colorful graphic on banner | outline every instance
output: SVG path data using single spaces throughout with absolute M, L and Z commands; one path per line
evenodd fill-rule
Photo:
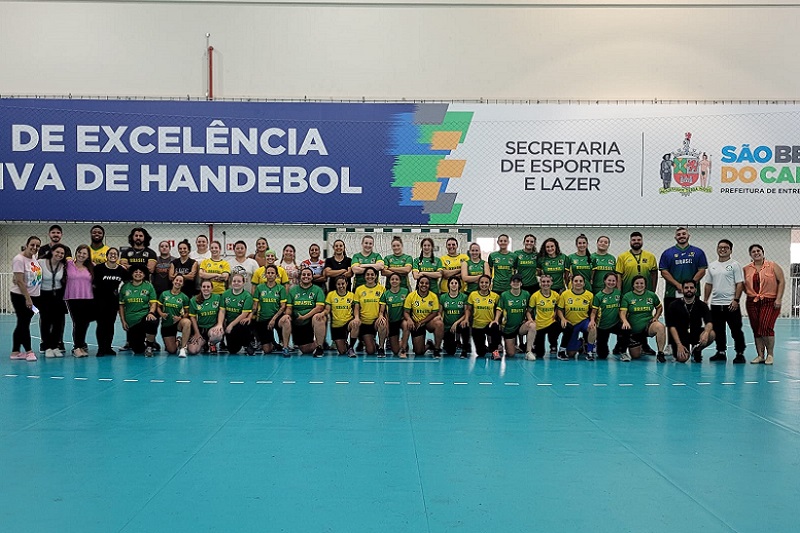
M 713 189 L 708 184 L 711 166 L 708 154 L 690 147 L 692 136 L 691 132 L 687 132 L 684 137 L 683 146 L 679 149 L 664 155 L 661 164 L 661 173 L 663 184 L 660 193 L 678 192 L 683 195 L 688 195 L 694 192 L 700 192 L 711 193 Z

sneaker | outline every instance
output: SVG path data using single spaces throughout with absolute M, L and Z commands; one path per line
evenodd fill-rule
M 213 355 L 217 355 L 218 353 L 217 345 L 215 344 L 210 344 L 209 347 L 209 354 Z
M 750 361 L 752 365 L 753 364 L 763 364 L 765 361 L 764 356 L 763 358 L 760 354 Z
M 186 348 L 182 348 L 179 350 L 178 357 L 181 358 L 185 358 L 187 357 L 187 353 Z
M 559 351 L 557 355 L 557 359 L 562 361 L 566 361 L 570 360 L 570 358 L 565 351 Z
M 45 357 L 48 358 L 55 358 L 55 354 L 53 350 L 54 349 L 46 349 L 45 352 Z
M 248 356 L 254 356 L 256 351 L 252 344 L 247 344 L 249 345 L 245 346 L 245 351 Z
M 73 350 L 72 348 L 72 353 L 73 357 L 78 358 L 82 358 L 87 356 L 88 354 L 81 348 L 74 348 Z
M 53 348 L 54 357 L 59 358 L 63 358 L 64 356 L 63 351 L 58 348 L 54 349 Z
M 773 365 L 773 356 L 772 354 L 768 354 L 765 359 L 764 364 L 767 365 Z M 30 356 L 32 353 L 33 352 L 29 352 L 29 356 L 27 360 L 31 361 Z
M 714 362 L 723 361 L 727 361 L 727 358 L 725 352 L 721 352 L 719 351 L 709 358 L 709 361 Z
M 702 348 L 698 347 L 695 347 L 692 351 L 692 357 L 694 362 L 697 363 L 701 363 L 703 358 L 702 355 Z
M 592 352 L 588 352 L 585 356 L 587 361 L 592 361 L 596 360 L 596 353 Z
M 666 361 L 666 354 L 663 352 L 659 351 L 656 355 L 657 362 L 660 363 L 665 363 Z M 630 361 L 630 356 L 628 353 L 628 355 Z
M 154 351 L 152 346 L 148 346 L 145 348 L 144 355 L 146 357 L 153 357 L 153 351 Z
M 151 345 L 154 351 L 161 351 L 161 345 L 155 341 L 153 341 Z
M 316 358 L 320 358 L 324 356 L 324 351 L 322 346 L 318 345 L 314 350 L 312 355 Z
M 25 360 L 29 362 L 34 362 L 38 360 L 37 357 L 33 351 L 30 351 L 25 354 Z M 768 363 L 771 364 L 771 363 L 772 362 Z
M 441 350 L 437 348 L 434 348 L 433 351 L 433 358 L 436 359 L 440 359 L 441 357 Z
M 282 354 L 284 358 L 288 358 L 292 356 L 291 355 L 288 347 L 284 347 L 282 351 Z
M 534 361 L 536 360 L 536 356 L 535 353 L 528 351 L 525 355 L 525 359 L 529 361 Z
M 498 350 L 494 350 L 492 353 L 492 360 L 500 360 L 501 358 L 501 356 Z
M 623 362 L 630 362 L 631 360 L 632 359 L 630 354 L 626 352 L 623 352 L 620 356 L 620 360 Z
M 356 353 L 353 347 L 350 347 L 347 352 L 348 357 L 350 358 L 354 358 L 356 357 Z
M 386 353 L 383 347 L 377 349 L 377 357 L 380 358 L 384 358 L 386 357 Z
M 435 346 L 432 340 L 428 339 L 426 343 L 426 351 L 433 351 L 435 348 Z
M 733 364 L 743 364 L 747 362 L 743 353 L 737 353 L 733 361 Z

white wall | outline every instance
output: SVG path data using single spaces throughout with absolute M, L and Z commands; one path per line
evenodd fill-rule
M 216 97 L 418 99 L 792 99 L 798 96 L 794 39 L 800 6 L 735 7 L 739 2 L 690 3 L 623 2 L 621 7 L 528 4 L 517 0 L 498 6 L 473 0 L 433 6 L 426 0 L 366 5 L 358 0 L 331 5 L 260 1 L 248 2 L 45 2 L 0 0 L 0 95 L 112 95 L 204 97 L 206 90 L 206 32 L 215 48 L 215 93 Z

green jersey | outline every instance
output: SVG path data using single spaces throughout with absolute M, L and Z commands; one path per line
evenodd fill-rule
M 592 269 L 591 264 L 591 257 L 588 253 L 582 256 L 575 253 L 568 256 L 567 267 L 571 274 L 571 275 L 580 274 L 584 275 L 585 285 L 588 291 L 591 281 L 591 273 Z
M 254 293 L 254 301 L 258 301 L 258 311 L 256 321 L 270 321 L 280 309 L 282 304 L 286 303 L 287 299 L 286 288 L 277 282 L 274 287 L 270 288 L 266 283 L 261 283 L 256 286 Z
M 159 304 L 161 307 L 163 312 L 167 315 L 162 321 L 167 325 L 171 325 L 175 322 L 173 318 L 182 316 L 184 312 L 188 310 L 189 304 L 189 297 L 185 294 L 180 292 L 176 295 L 169 290 L 162 292 L 162 293 L 159 299 Z
M 216 294 L 211 294 L 209 298 L 200 303 L 197 302 L 198 296 L 191 298 L 190 303 L 189 315 L 196 317 L 198 327 L 202 329 L 209 329 L 215 326 L 217 322 L 220 303 L 220 295 Z
M 515 332 L 522 324 L 525 320 L 525 315 L 531 295 L 523 289 L 518 296 L 514 296 L 510 290 L 502 293 L 497 307 L 503 311 L 503 332 L 508 333 Z
M 442 270 L 442 264 L 440 259 L 435 257 L 426 257 L 420 258 L 418 257 L 413 260 L 413 270 L 425 274 L 425 273 L 438 272 Z M 435 279 L 431 279 L 430 292 L 439 295 L 439 282 Z
M 560 254 L 555 257 L 543 256 L 538 257 L 538 267 L 542 273 L 550 275 L 552 279 L 552 285 L 551 290 L 559 292 L 563 291 L 565 287 L 564 280 L 564 273 L 567 267 L 568 258 L 565 254 Z
M 151 302 L 158 302 L 158 296 L 152 284 L 148 282 L 143 282 L 137 286 L 131 282 L 127 282 L 121 288 L 119 294 L 119 303 L 124 306 L 125 318 L 126 322 L 130 326 L 137 324 L 146 317 L 149 312 Z
M 253 296 L 247 291 L 243 291 L 238 294 L 234 294 L 232 289 L 227 289 L 221 296 L 221 307 L 226 311 L 225 319 L 226 323 L 230 323 L 243 313 L 251 313 L 253 309 Z
M 404 310 L 403 308 L 405 300 L 409 293 L 409 290 L 401 287 L 397 293 L 394 293 L 390 290 L 385 290 L 381 296 L 380 303 L 385 305 L 387 314 L 388 321 L 391 323 L 403 320 L 404 314 Z
M 510 279 L 514 272 L 517 255 L 510 252 L 504 254 L 496 251 L 489 255 L 488 261 L 492 274 L 492 291 L 499 294 L 510 288 Z
M 627 310 L 627 321 L 631 324 L 631 333 L 637 333 L 646 330 L 650 321 L 653 317 L 653 311 L 662 305 L 659 298 L 653 291 L 646 290 L 642 295 L 638 295 L 631 291 L 627 293 L 621 298 L 620 305 L 620 310 Z
M 409 255 L 405 254 L 397 255 L 392 254 L 384 257 L 384 263 L 386 267 L 391 268 L 413 267 L 413 258 Z M 399 274 L 401 278 L 401 287 L 408 289 L 409 285 L 408 282 L 408 274 Z M 384 271 L 387 275 L 386 285 L 388 288 L 388 272 Z
M 467 269 L 467 274 L 470 276 L 477 276 L 485 274 L 485 267 L 486 261 L 480 259 L 478 263 L 474 262 L 470 259 L 471 260 L 466 261 Z M 466 294 L 470 294 L 470 293 L 478 290 L 478 282 L 477 281 L 473 282 L 468 282 L 467 285 Z
M 592 303 L 592 308 L 597 310 L 596 324 L 598 328 L 604 330 L 611 329 L 620 322 L 619 315 L 620 302 L 622 297 L 621 293 L 618 289 L 614 289 L 609 295 L 601 291 L 595 294 Z
M 318 306 L 323 307 L 325 304 L 325 296 L 322 290 L 319 286 L 313 285 L 307 288 L 303 288 L 299 285 L 292 287 L 289 291 L 287 301 L 287 306 L 292 307 L 294 317 L 306 314 Z
M 351 259 L 351 266 L 370 264 L 385 264 L 380 254 L 373 252 L 368 257 L 359 252 L 353 255 Z M 353 287 L 358 287 L 365 284 L 364 274 L 357 274 L 355 277 Z
M 522 287 L 530 287 L 538 284 L 537 273 L 538 264 L 537 255 L 535 252 L 529 253 L 525 252 L 524 249 L 513 252 L 516 256 L 515 265 L 515 270 L 522 278 Z
M 616 260 L 614 256 L 610 254 L 593 254 L 591 257 L 592 278 L 591 287 L 592 292 L 595 293 L 602 291 L 605 286 L 604 279 L 607 272 L 615 272 L 616 268 Z
M 464 314 L 468 298 L 466 294 L 459 292 L 456 297 L 451 297 L 449 293 L 444 293 L 439 296 L 440 308 L 440 314 L 443 320 L 445 329 L 449 330 L 457 320 L 459 320 Z

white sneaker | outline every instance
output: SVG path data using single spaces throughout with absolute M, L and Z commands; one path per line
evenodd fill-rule
M 626 352 L 620 355 L 620 360 L 624 362 L 630 362 L 631 360 L 632 359 L 630 354 Z
M 186 358 L 187 356 L 187 352 L 185 348 L 181 348 L 179 351 L 178 356 L 180 358 Z
M 537 359 L 535 353 L 531 352 L 527 352 L 525 356 L 525 359 L 529 361 L 534 361 Z
M 45 357 L 48 358 L 55 358 L 55 354 L 53 349 L 46 349 L 45 352 Z
M 60 358 L 64 357 L 63 353 L 60 349 L 56 348 L 57 349 L 52 349 L 52 350 L 54 357 L 59 358 Z

